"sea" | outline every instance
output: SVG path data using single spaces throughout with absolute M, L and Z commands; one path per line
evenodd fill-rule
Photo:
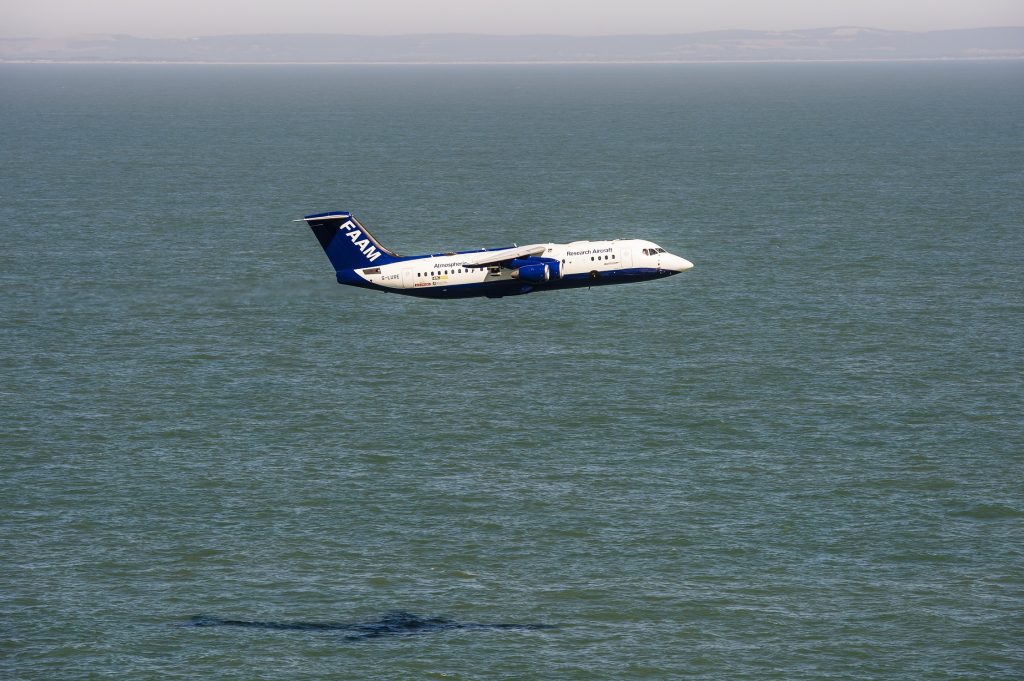
M 150 679 L 812 679 L 987 680 L 1024 678 L 1024 63 L 1019 60 L 898 63 L 342 65 L 3 64 L 0 74 L 0 677 L 13 680 Z M 493 299 L 424 300 L 341 286 L 302 215 L 351 210 L 386 247 L 408 254 L 584 239 L 643 238 L 695 263 L 687 272 L 659 281 Z

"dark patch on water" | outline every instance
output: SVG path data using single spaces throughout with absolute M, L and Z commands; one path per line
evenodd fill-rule
M 388 636 L 419 634 L 450 630 L 484 629 L 497 630 L 516 630 L 527 631 L 553 629 L 554 625 L 538 624 L 461 622 L 441 617 L 425 617 L 402 611 L 387 614 L 375 621 L 348 623 L 332 622 L 279 621 L 243 620 L 225 619 L 209 615 L 195 615 L 180 626 L 187 627 L 202 627 L 225 626 L 287 631 L 342 632 L 348 633 L 344 640 L 363 640 Z
M 952 512 L 951 515 L 955 517 L 962 517 L 983 520 L 995 520 L 1011 518 L 1019 518 L 1024 516 L 1024 512 L 1014 507 L 1003 504 L 978 504 L 965 509 Z

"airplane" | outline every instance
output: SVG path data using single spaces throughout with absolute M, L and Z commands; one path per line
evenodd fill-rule
M 402 256 L 382 246 L 350 212 L 325 212 L 304 217 L 335 269 L 338 283 L 399 294 L 431 298 L 501 297 L 542 291 L 636 282 L 671 276 L 694 267 L 691 262 L 645 240 L 576 241 L 565 244 L 552 243 L 410 256 Z

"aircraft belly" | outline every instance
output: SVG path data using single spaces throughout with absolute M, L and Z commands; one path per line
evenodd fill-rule
M 478 297 L 506 297 L 542 291 L 600 286 L 656 279 L 670 276 L 673 272 L 652 268 L 631 268 L 627 269 L 599 271 L 597 277 L 592 277 L 590 272 L 567 274 L 560 279 L 538 284 L 531 284 L 516 280 L 504 279 L 498 281 L 455 284 L 432 285 L 409 288 L 381 289 L 401 294 L 424 298 L 441 299 L 454 299 Z

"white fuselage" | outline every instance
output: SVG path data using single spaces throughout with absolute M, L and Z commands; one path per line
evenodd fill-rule
M 663 271 L 667 273 L 681 272 L 693 266 L 691 262 L 667 252 L 648 241 L 632 239 L 603 241 L 577 241 L 566 244 L 547 244 L 541 257 L 558 260 L 561 264 L 561 278 L 626 271 Z M 465 267 L 467 253 L 453 253 L 405 260 L 385 265 L 354 270 L 358 275 L 370 284 L 394 290 L 415 289 L 493 283 L 512 280 L 515 271 L 498 266 L 482 267 Z

